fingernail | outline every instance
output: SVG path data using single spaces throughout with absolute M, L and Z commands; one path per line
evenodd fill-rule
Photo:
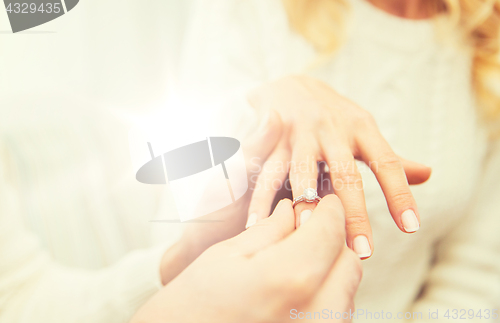
M 419 223 L 414 211 L 410 209 L 403 212 L 401 217 L 403 226 L 406 232 L 410 233 L 419 230 Z
M 245 228 L 247 229 L 252 226 L 257 222 L 257 213 L 251 213 L 248 217 L 247 222 Z
M 371 256 L 371 250 L 370 245 L 366 236 L 362 235 L 358 235 L 353 241 L 353 248 L 357 255 L 361 258 L 366 258 L 370 256 Z
M 308 209 L 306 209 L 302 211 L 300 215 L 300 225 L 303 225 L 310 217 L 312 213 L 312 211 Z

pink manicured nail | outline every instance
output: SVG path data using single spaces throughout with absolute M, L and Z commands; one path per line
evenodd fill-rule
M 312 213 L 312 211 L 308 209 L 306 209 L 302 211 L 300 215 L 300 225 L 303 225 L 310 217 Z
M 419 226 L 420 226 L 417 218 L 413 210 L 409 209 L 409 210 L 404 211 L 401 216 L 403 226 L 406 232 L 410 233 L 419 230 Z
M 251 213 L 248 217 L 247 222 L 245 228 L 247 229 L 252 226 L 257 222 L 257 213 Z
M 366 236 L 360 235 L 353 240 L 353 248 L 357 255 L 361 258 L 366 258 L 370 256 L 371 256 L 371 250 L 370 245 Z

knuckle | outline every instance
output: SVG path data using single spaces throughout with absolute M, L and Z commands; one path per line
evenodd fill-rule
M 375 119 L 372 114 L 367 111 L 363 109 L 359 108 L 356 113 L 355 120 L 355 125 L 363 128 L 368 127 L 372 127 L 376 126 L 376 122 Z
M 326 133 L 328 131 L 333 128 L 335 124 L 334 122 L 336 119 L 335 117 L 331 118 L 325 118 L 324 115 L 320 115 L 322 116 L 318 116 L 316 121 L 317 129 L 318 129 Z M 328 106 L 324 106 L 323 111 L 329 111 L 329 107 Z
M 334 170 L 331 174 L 335 179 L 335 181 L 339 181 L 344 184 L 348 185 L 350 184 L 354 184 L 359 180 L 361 179 L 361 176 L 357 170 L 352 167 L 345 167 L 347 168 L 338 169 Z
M 378 169 L 387 170 L 393 170 L 402 169 L 402 164 L 400 159 L 392 152 L 388 152 L 379 156 L 376 160 L 378 164 Z
M 346 216 L 346 226 L 350 227 L 363 228 L 370 224 L 366 212 L 360 211 L 350 211 Z
M 311 295 L 314 291 L 312 281 L 314 276 L 307 270 L 299 270 L 293 274 L 292 278 L 289 280 L 287 289 L 289 293 L 294 294 L 299 294 L 305 297 Z
M 289 167 L 289 171 L 290 175 L 295 175 L 300 174 L 302 173 L 301 168 L 301 162 L 291 162 Z
M 413 202 L 413 197 L 409 189 L 401 189 L 397 191 L 392 193 L 390 198 L 392 202 L 397 204 L 400 205 L 405 205 L 412 204 Z

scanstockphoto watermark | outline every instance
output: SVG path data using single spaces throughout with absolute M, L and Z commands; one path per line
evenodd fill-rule
M 296 309 L 290 309 L 290 318 L 293 320 L 347 320 L 368 319 L 372 320 L 401 319 L 415 320 L 416 319 L 423 319 L 423 315 L 422 312 L 400 312 L 394 313 L 387 311 L 370 311 L 362 309 L 352 310 L 341 312 L 328 309 L 322 309 L 321 311 L 309 312 L 303 312 Z
M 304 312 L 294 309 L 290 309 L 290 319 L 295 320 L 356 320 L 360 319 L 371 320 L 389 320 L 393 319 L 404 320 L 458 320 L 489 320 L 493 319 L 495 320 L 499 318 L 498 309 L 461 309 L 430 309 L 426 312 L 418 311 L 414 312 L 410 311 L 405 312 L 379 311 L 371 311 L 364 309 L 358 309 L 341 312 L 328 309 L 323 309 L 319 311 L 309 312 Z
M 346 190 L 350 191 L 359 190 L 363 190 L 364 186 L 362 175 L 365 173 L 377 173 L 379 168 L 376 160 L 367 164 L 355 160 L 349 161 L 321 161 L 317 162 L 312 156 L 307 156 L 305 160 L 295 161 L 286 161 L 272 160 L 262 163 L 259 157 L 255 157 L 250 160 L 250 174 L 249 181 L 253 184 L 251 189 L 256 190 L 271 190 L 278 191 L 284 188 L 291 191 L 292 185 L 300 187 L 316 187 L 320 191 L 326 192 L 331 191 Z M 314 173 L 318 173 L 318 177 L 314 178 Z

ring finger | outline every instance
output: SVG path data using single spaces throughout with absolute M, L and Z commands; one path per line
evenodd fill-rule
M 296 144 L 292 148 L 292 154 L 289 177 L 292 190 L 293 198 L 295 199 L 303 194 L 305 189 L 310 188 L 316 190 L 317 186 L 318 171 L 317 164 L 317 146 L 310 143 L 316 143 L 316 139 L 311 136 L 311 138 L 306 137 L 298 140 Z M 296 218 L 296 227 L 298 227 L 310 217 L 316 205 L 315 203 L 304 202 L 297 203 L 294 209 Z

